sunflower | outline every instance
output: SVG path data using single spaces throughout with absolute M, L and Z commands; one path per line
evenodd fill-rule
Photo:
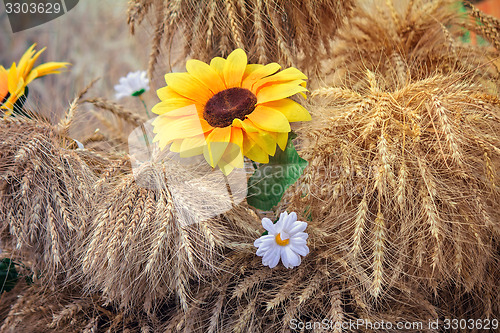
M 243 168 L 243 155 L 258 163 L 269 163 L 269 156 L 274 156 L 277 144 L 283 151 L 285 149 L 291 122 L 311 120 L 310 115 L 306 109 L 288 97 L 300 93 L 305 97 L 307 76 L 293 67 L 280 71 L 281 66 L 275 62 L 266 65 L 256 64 L 247 64 L 247 54 L 241 49 L 236 49 L 226 59 L 217 57 L 208 64 L 198 60 L 189 60 L 186 65 L 187 73 L 170 73 L 165 75 L 166 86 L 156 91 L 161 101 L 151 111 L 159 115 L 153 123 L 155 136 L 154 140 L 163 150 L 169 143 L 171 151 L 180 153 L 181 158 L 203 154 L 208 163 L 214 168 L 218 166 L 226 176 L 236 167 Z
M 33 49 L 37 44 L 33 44 L 24 54 L 21 58 L 18 65 L 14 62 L 8 70 L 0 65 L 0 101 L 1 109 L 6 109 L 5 115 L 6 117 L 11 115 L 13 111 L 14 105 L 19 98 L 24 95 L 26 86 L 35 79 L 50 74 L 60 73 L 58 70 L 66 67 L 70 63 L 56 62 L 51 62 L 45 63 L 33 68 L 34 64 L 40 55 L 45 49 L 44 48 L 37 52 Z

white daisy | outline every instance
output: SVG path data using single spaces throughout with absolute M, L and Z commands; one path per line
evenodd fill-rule
M 149 90 L 149 81 L 146 75 L 146 71 L 137 71 L 128 73 L 126 77 L 120 77 L 119 84 L 114 86 L 116 92 L 115 96 L 117 100 L 118 99 L 128 96 L 132 96 L 136 97 Z
M 261 237 L 254 242 L 254 246 L 258 248 L 256 254 L 263 257 L 262 260 L 263 265 L 268 266 L 272 268 L 276 267 L 281 257 L 282 264 L 287 268 L 292 268 L 301 264 L 301 256 L 306 256 L 309 252 L 306 242 L 307 243 L 308 234 L 304 232 L 307 226 L 307 222 L 297 221 L 297 216 L 295 212 L 290 213 L 282 212 L 279 219 L 275 225 L 269 218 L 262 218 L 262 226 L 267 230 L 268 234 Z

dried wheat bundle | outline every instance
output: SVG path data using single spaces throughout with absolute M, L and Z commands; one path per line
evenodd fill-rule
M 265 63 L 274 61 L 284 65 L 296 65 L 303 70 L 314 68 L 318 63 L 319 53 L 325 53 L 329 47 L 329 41 L 352 7 L 353 1 L 327 0 L 314 1 L 308 0 L 179 0 L 164 1 L 160 0 L 134 0 L 129 2 L 129 16 L 128 20 L 132 30 L 147 17 L 153 21 L 154 31 L 149 68 L 150 77 L 160 57 L 164 57 L 176 49 L 185 47 L 180 60 L 192 57 L 205 61 L 217 56 L 226 56 L 235 48 L 243 48 L 250 54 L 250 63 Z
M 190 286 L 226 268 L 221 264 L 226 250 L 253 241 L 259 222 L 254 213 L 243 206 L 231 203 L 231 196 L 227 191 L 226 184 L 199 171 L 202 176 L 194 179 L 187 167 L 171 161 L 164 164 L 145 163 L 136 170 L 123 169 L 119 172 L 110 168 L 96 183 L 98 200 L 95 204 L 94 213 L 89 222 L 91 230 L 85 239 L 78 244 L 81 261 L 81 279 L 88 290 L 103 293 L 109 302 L 125 309 L 143 309 L 151 314 L 158 305 L 172 298 L 178 298 L 182 307 L 185 307 L 190 297 Z M 225 205 L 227 212 L 210 215 L 210 211 Z M 198 188 L 204 188 L 207 192 L 200 193 Z
M 496 89 L 498 74 L 496 67 L 489 63 L 498 54 L 491 54 L 491 50 L 462 42 L 462 38 L 466 31 L 463 27 L 467 25 L 467 17 L 459 15 L 456 0 L 439 0 L 383 1 L 362 2 L 354 10 L 348 24 L 339 29 L 332 43 L 331 52 L 325 62 L 324 75 L 332 79 L 335 84 L 346 85 L 358 91 L 367 88 L 367 82 L 364 78 L 365 69 L 368 69 L 380 76 L 378 85 L 387 89 L 399 89 L 404 87 L 408 82 L 427 78 L 437 72 L 444 73 L 453 73 L 459 70 L 468 72 L 469 76 L 488 84 Z
M 58 273 L 65 272 L 74 262 L 70 248 L 73 242 L 84 235 L 86 222 L 92 199 L 91 184 L 97 179 L 93 172 L 75 151 L 76 143 L 71 139 L 62 135 L 56 127 L 40 121 L 23 118 L 11 118 L 0 121 L 0 181 L 0 234 L 3 244 L 12 248 L 14 252 L 27 257 L 33 264 L 33 271 L 43 270 L 42 278 L 52 280 L 58 277 Z
M 243 250 L 228 256 L 232 268 L 203 287 L 194 296 L 187 310 L 175 309 L 166 321 L 163 328 L 165 332 L 288 332 L 297 324 L 303 322 L 328 322 L 328 327 L 324 331 L 332 332 L 355 331 L 365 331 L 364 326 L 357 330 L 340 326 L 349 322 L 364 319 L 374 322 L 384 320 L 393 323 L 400 321 L 417 321 L 426 318 L 436 318 L 439 309 L 427 300 L 427 295 L 415 288 L 398 283 L 398 294 L 394 293 L 394 297 L 377 303 L 372 303 L 363 290 L 368 280 L 368 276 L 353 275 L 347 270 L 348 266 L 344 259 L 346 253 L 339 249 L 335 252 L 330 250 L 336 245 L 335 235 L 326 235 L 322 229 L 314 227 L 315 223 L 311 222 L 308 227 L 311 240 L 311 252 L 303 261 L 300 266 L 294 269 L 286 269 L 282 266 L 272 269 L 262 266 L 261 258 L 256 258 L 253 249 Z
M 332 255 L 343 249 L 349 254 L 346 258 L 353 274 L 366 274 L 370 286 L 366 289 L 374 298 L 378 298 L 400 281 L 415 283 L 435 290 L 442 284 L 454 284 L 468 291 L 483 284 L 488 274 L 499 277 L 499 270 L 487 274 L 487 268 L 498 256 L 498 245 L 500 234 L 500 190 L 499 186 L 500 138 L 500 100 L 480 86 L 464 79 L 464 74 L 443 75 L 437 74 L 426 79 L 414 81 L 397 90 L 387 92 L 381 88 L 373 73 L 367 71 L 366 79 L 370 88 L 361 93 L 345 88 L 335 87 L 319 89 L 313 93 L 310 109 L 314 111 L 313 121 L 300 131 L 304 139 L 302 154 L 310 163 L 299 182 L 288 193 L 292 209 L 319 222 L 324 233 L 338 235 L 331 248 Z
M 11 292 L 0 295 L 0 333 L 28 332 L 33 333 L 44 333 L 51 332 L 64 333 L 83 332 L 87 333 L 96 332 L 135 332 L 141 329 L 146 329 L 150 327 L 148 323 L 140 319 L 140 316 L 124 316 L 123 313 L 102 305 L 103 300 L 97 296 L 83 296 L 81 291 L 68 289 L 59 284 L 56 289 L 49 289 L 37 284 L 27 286 L 22 280 Z

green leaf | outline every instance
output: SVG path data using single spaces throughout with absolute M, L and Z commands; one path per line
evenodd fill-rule
M 4 292 L 4 291 L 8 292 L 14 288 L 18 280 L 18 274 L 15 267 L 14 262 L 7 258 L 3 258 L 5 259 L 0 260 L 0 294 Z
M 286 189 L 291 185 L 295 183 L 302 174 L 308 162 L 299 156 L 292 142 L 296 135 L 292 131 L 289 135 L 287 145 L 283 152 L 278 146 L 275 156 L 270 156 L 268 164 L 261 164 L 248 181 L 248 185 L 247 202 L 255 208 L 266 211 L 271 209 L 279 203 Z

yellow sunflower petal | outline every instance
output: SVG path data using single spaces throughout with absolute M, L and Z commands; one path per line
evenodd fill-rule
M 193 76 L 205 85 L 214 94 L 226 89 L 225 85 L 223 81 L 216 70 L 209 65 L 199 60 L 192 59 L 187 61 L 186 66 L 187 71 Z
M 242 78 L 242 82 L 252 73 L 261 68 L 265 66 L 261 64 L 247 64 L 245 71 Z
M 222 158 L 219 162 L 218 166 L 224 175 L 227 176 L 230 174 L 235 167 L 232 164 L 225 162 Z
M 307 110 L 302 106 L 296 102 L 292 100 L 287 98 L 288 99 L 283 99 L 275 101 L 268 102 L 260 105 L 260 106 L 271 108 L 276 110 L 280 112 L 285 115 L 285 116 L 289 122 L 306 121 L 311 120 L 311 116 Z
M 295 80 L 297 81 L 292 81 L 288 83 L 284 83 L 267 86 L 262 88 L 257 94 L 258 104 L 261 104 L 282 99 L 289 97 L 298 93 L 307 91 L 306 88 L 300 85 L 300 80 Z
M 59 62 L 47 62 L 36 67 L 32 70 L 37 72 L 37 76 L 30 79 L 32 80 L 37 77 L 42 77 L 51 74 L 55 74 L 60 73 L 59 69 L 65 69 L 71 63 Z M 27 84 L 28 84 L 32 81 L 27 80 Z
M 236 145 L 230 143 L 226 149 L 218 164 L 218 166 L 226 177 L 234 168 L 243 168 L 244 165 L 243 160 L 243 156 L 240 148 Z
M 163 101 L 172 98 L 183 98 L 187 99 L 186 97 L 181 95 L 168 86 L 164 87 L 163 87 L 157 90 L 157 96 Z
M 212 92 L 200 82 L 188 73 L 169 73 L 165 75 L 165 80 L 168 86 L 172 88 L 176 92 L 183 96 L 193 100 L 198 101 L 204 104 L 207 101 L 213 96 Z
M 14 93 L 18 90 L 19 84 L 23 78 L 19 78 L 16 63 L 14 62 L 9 70 L 8 77 L 8 88 L 10 93 L 12 94 Z
M 259 163 L 268 163 L 269 161 L 269 155 L 258 145 L 248 136 L 248 133 L 243 133 L 244 137 L 243 146 L 243 154 L 252 160 Z
M 28 62 L 27 64 L 21 73 L 22 76 L 26 78 L 31 72 L 33 69 L 34 64 L 37 60 L 41 54 L 47 48 L 43 48 L 43 49 L 39 51 L 35 54 L 32 57 Z M 35 51 L 32 52 L 35 53 Z
M 210 65 L 219 75 L 223 80 L 224 76 L 223 71 L 226 63 L 226 59 L 220 57 L 216 57 L 211 60 Z
M 243 145 L 243 136 L 242 129 L 237 127 L 232 127 L 231 130 L 231 142 L 235 144 L 242 149 Z
M 206 139 L 207 143 L 203 150 L 203 154 L 208 163 L 214 168 L 219 162 L 229 143 L 231 134 L 231 127 L 225 127 L 223 128 L 216 128 L 208 135 Z
M 157 104 L 152 108 L 152 112 L 159 115 L 168 113 L 168 117 L 174 117 L 189 114 L 197 114 L 196 110 L 197 109 L 189 106 L 195 106 L 193 101 L 182 97 L 180 98 L 174 98 L 168 99 Z
M 178 139 L 200 135 L 212 129 L 212 127 L 206 121 L 195 116 L 190 116 L 174 119 L 168 118 L 163 115 L 161 115 L 153 121 L 154 133 L 157 133 L 153 141 L 155 142 L 159 141 L 162 147 L 176 139 Z
M 282 151 L 284 151 L 286 147 L 288 139 L 288 133 L 277 133 L 278 136 L 277 141 L 278 145 Z
M 170 147 L 170 151 L 178 153 L 181 151 L 181 145 L 183 141 L 183 139 L 177 139 L 173 141 Z
M 37 70 L 33 70 L 29 72 L 29 73 L 25 78 L 25 85 L 27 85 L 32 82 L 32 81 L 38 77 L 39 77 Z
M 247 116 L 256 126 L 260 128 L 268 131 L 277 132 L 288 132 L 291 130 L 290 125 L 287 119 L 284 114 L 272 108 L 266 107 L 267 106 L 258 105 L 252 113 Z
M 36 50 L 35 52 L 34 48 L 37 44 L 32 44 L 32 45 L 23 55 L 19 61 L 18 66 L 20 70 L 20 74 L 24 77 L 28 74 L 32 67 L 30 69 L 30 64 L 34 63 L 33 58 L 37 59 L 41 53 L 46 49 L 44 48 L 41 50 L 35 56 Z
M 243 75 L 245 71 L 247 64 L 247 56 L 245 52 L 241 49 L 236 49 L 228 55 L 223 71 L 224 80 L 228 88 L 233 87 L 240 87 Z
M 226 161 L 237 168 L 243 168 L 244 164 L 244 160 L 242 150 L 242 148 L 234 144 L 230 143 L 223 157 L 225 161 Z
M 252 140 L 264 150 L 264 152 L 272 156 L 274 156 L 276 149 L 276 141 L 273 137 L 273 136 L 268 133 L 264 132 L 260 132 L 258 133 L 246 133 Z
M 245 120 L 245 121 L 238 119 L 240 118 L 235 118 L 233 121 L 232 126 L 235 127 L 240 128 L 247 132 L 259 132 L 259 129 L 252 124 Z
M 253 87 L 253 91 L 257 91 L 266 84 L 279 83 L 281 82 L 284 83 L 288 81 L 302 80 L 306 80 L 307 76 L 297 69 L 293 67 L 291 67 L 272 75 L 264 78 L 255 83 Z
M 254 84 L 255 83 L 263 78 L 273 74 L 277 72 L 281 67 L 279 64 L 275 63 L 271 63 L 269 64 L 261 67 L 255 70 L 245 78 L 244 79 L 242 83 L 242 87 L 251 90 Z
M 10 110 L 10 112 L 9 110 L 7 115 L 7 113 L 5 114 L 6 116 L 11 114 L 13 110 L 14 105 L 17 100 L 20 96 L 18 96 L 15 94 L 11 94 L 7 100 L 8 101 L 5 101 L 1 108 L 4 109 Z
M 190 157 L 203 154 L 203 147 L 207 144 L 206 142 L 205 135 L 200 135 L 196 136 L 184 139 L 181 145 L 180 150 L 180 157 Z
M 8 73 L 4 67 L 2 66 L 0 66 L 0 104 L 2 101 L 8 93 Z

